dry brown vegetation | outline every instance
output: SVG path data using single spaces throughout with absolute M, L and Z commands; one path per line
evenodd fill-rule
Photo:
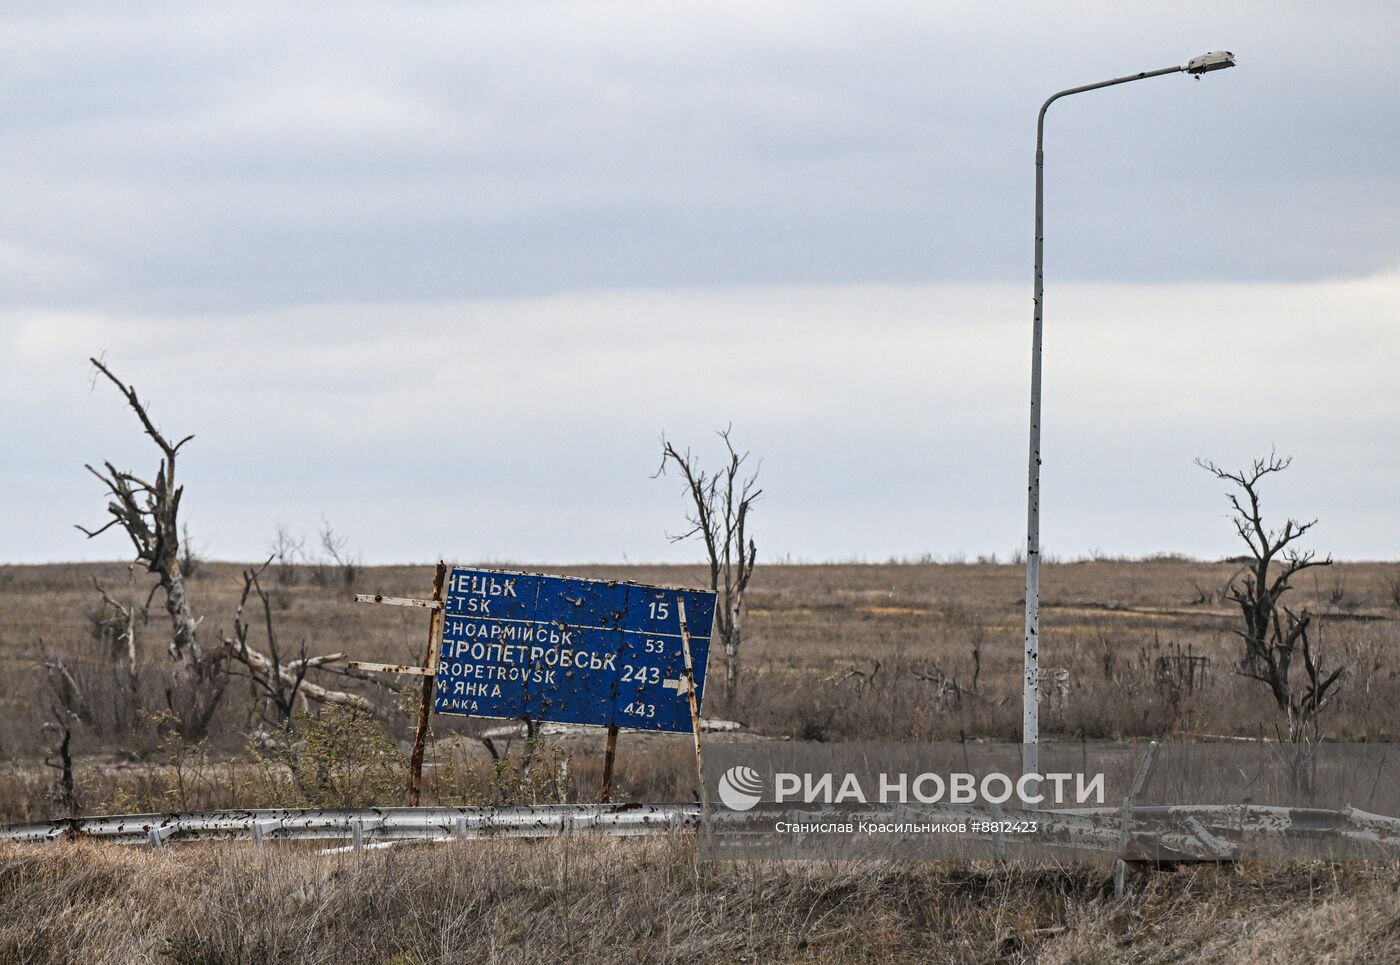
M 568 960 L 1393 961 L 1400 957 L 1400 868 L 1323 865 L 1188 868 L 1143 878 L 1125 899 L 1113 899 L 1106 867 L 707 864 L 696 861 L 692 839 L 599 840 L 586 837 L 549 841 L 475 841 L 330 856 L 292 844 L 207 843 L 154 850 L 75 843 L 0 849 L 0 961 L 361 961 Z M 160 715 L 117 719 L 111 711 L 126 684 L 96 615 L 95 575 L 114 597 L 145 594 L 145 577 L 108 565 L 0 566 L 0 666 L 9 682 L 0 695 L 0 820 L 50 817 L 61 811 L 57 771 L 43 763 L 56 745 L 41 649 L 64 660 L 94 711 L 73 729 L 78 807 L 87 812 L 256 806 L 401 804 L 405 741 L 412 726 L 412 684 L 351 681 L 377 707 L 377 717 L 317 709 L 298 723 L 297 757 L 249 748 L 246 735 L 261 723 L 256 695 L 243 680 L 232 683 L 203 744 L 187 745 Z M 1019 716 L 1021 570 L 1013 565 L 894 565 L 760 566 L 749 593 L 745 670 L 731 714 L 751 727 L 744 739 L 1016 739 Z M 1282 722 L 1268 688 L 1235 673 L 1242 652 L 1225 588 L 1238 565 L 1163 559 L 1052 564 L 1043 572 L 1044 736 L 1062 740 L 1274 734 Z M 1400 607 L 1393 592 L 1400 566 L 1351 563 L 1298 584 L 1296 602 L 1315 614 L 1318 642 L 1329 660 L 1348 668 L 1325 725 L 1331 738 L 1400 740 Z M 600 783 L 602 734 L 544 742 L 525 771 L 522 741 L 497 741 L 494 762 L 478 735 L 502 722 L 435 717 L 423 802 L 453 804 L 594 800 Z M 351 604 L 345 584 L 294 569 L 268 586 L 278 632 L 287 645 L 387 662 L 419 662 L 426 638 L 426 613 Z M 695 794 L 687 737 L 623 734 L 613 799 L 684 800 Z M 229 628 L 244 584 L 238 565 L 205 563 L 189 582 L 191 597 L 216 631 Z M 586 566 L 565 573 L 701 586 L 704 567 Z M 355 589 L 425 596 L 430 567 L 363 569 Z M 141 673 L 157 677 L 167 646 L 156 623 L 137 630 Z M 158 711 L 159 691 L 150 686 L 141 698 Z
M 336 962 L 589 961 L 759 962 L 984 961 L 1101 962 L 1110 960 L 1242 962 L 1394 961 L 1400 950 L 1400 908 L 1395 869 L 1367 867 L 1194 867 L 1151 877 L 1125 899 L 1113 899 L 1104 869 L 932 865 L 699 863 L 690 839 L 595 840 L 585 836 L 541 841 L 502 840 L 444 844 L 358 854 L 324 855 L 291 846 L 259 849 L 249 843 L 191 845 L 155 851 L 70 842 L 44 847 L 0 846 L 0 961 Z
M 902 741 L 1018 738 L 1022 571 L 1011 564 L 760 566 L 750 589 L 745 672 L 731 713 L 758 735 L 816 740 L 883 739 Z M 393 805 L 395 756 L 413 726 L 396 688 L 412 689 L 401 680 L 349 683 L 379 708 L 378 723 L 334 718 L 317 733 L 326 754 L 354 760 L 353 770 L 319 786 L 289 781 L 275 754 L 249 755 L 246 735 L 257 724 L 258 704 L 246 681 L 231 684 L 205 744 L 188 748 L 159 721 L 112 720 L 122 682 L 92 621 L 101 601 L 91 585 L 94 575 L 113 593 L 144 597 L 147 578 L 116 564 L 0 567 L 0 665 L 10 683 L 0 695 L 0 820 L 46 817 L 55 813 L 55 771 L 40 764 L 56 745 L 39 645 L 62 656 L 94 708 L 89 723 L 75 726 L 76 790 L 83 811 L 368 801 Z M 1215 735 L 1272 736 L 1284 725 L 1266 687 L 1236 673 L 1242 651 L 1225 588 L 1237 564 L 1166 560 L 1068 563 L 1045 567 L 1043 732 L 1048 739 L 1208 738 Z M 1319 645 L 1329 663 L 1346 667 L 1340 696 L 1327 713 L 1330 739 L 1400 740 L 1400 613 L 1391 594 L 1396 564 L 1340 564 L 1295 588 L 1296 604 L 1315 613 Z M 545 745 L 525 776 L 520 743 L 495 742 L 505 759 L 494 763 L 475 735 L 499 722 L 436 717 L 424 803 L 493 803 L 508 799 L 591 800 L 597 792 L 602 736 Z M 308 650 L 397 663 L 420 662 L 428 623 L 423 611 L 355 605 L 344 587 L 310 579 L 310 572 L 267 587 L 284 648 L 305 641 Z M 615 796 L 656 800 L 690 799 L 694 792 L 684 736 L 623 735 Z M 190 581 L 190 595 L 216 631 L 231 624 L 244 583 L 239 566 L 211 562 Z M 592 566 L 554 569 L 581 575 L 694 585 L 707 581 L 704 567 Z M 430 567 L 380 567 L 361 571 L 357 588 L 401 595 L 427 595 Z M 153 674 L 166 658 L 164 628 L 154 621 L 138 630 L 141 666 Z M 1190 672 L 1180 656 L 1207 657 Z M 161 708 L 155 692 L 145 695 L 152 712 Z

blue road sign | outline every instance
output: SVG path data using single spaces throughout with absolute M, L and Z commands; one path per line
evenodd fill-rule
M 691 731 L 677 600 L 684 599 L 697 696 L 702 698 L 716 598 L 713 592 L 662 588 L 637 584 L 454 568 L 446 585 L 443 626 L 436 683 L 435 709 L 437 713 L 603 725 L 658 731 Z

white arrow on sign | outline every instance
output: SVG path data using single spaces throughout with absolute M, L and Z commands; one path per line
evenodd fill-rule
M 684 698 L 688 696 L 688 686 L 685 678 L 683 676 L 672 680 L 670 679 L 663 681 L 663 687 L 669 689 L 675 689 L 677 697 Z

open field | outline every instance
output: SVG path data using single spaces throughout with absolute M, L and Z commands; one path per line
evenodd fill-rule
M 706 699 L 706 714 L 746 723 L 745 739 L 1017 740 L 1019 732 L 1022 574 L 1014 564 L 760 566 L 749 595 L 742 684 L 729 706 L 715 685 Z M 1219 596 L 1236 565 L 1165 560 L 1049 564 L 1043 577 L 1043 735 L 1052 740 L 1273 736 L 1281 721 L 1262 684 L 1237 676 L 1236 616 Z M 314 803 L 393 804 L 399 763 L 392 757 L 412 732 L 401 680 L 372 683 L 342 680 L 331 683 L 367 693 L 380 709 L 388 740 L 361 770 L 318 802 L 277 781 L 274 766 L 245 752 L 252 702 L 246 683 L 233 682 L 206 746 L 184 749 L 159 727 L 101 716 L 74 730 L 78 799 L 84 811 Z M 39 763 L 54 750 L 48 685 L 40 661 L 41 647 L 61 655 L 97 705 L 116 687 L 112 661 L 95 627 L 97 577 L 115 598 L 144 600 L 148 578 L 117 564 L 0 567 L 0 662 L 10 683 L 0 695 L 0 820 L 51 816 L 55 772 Z M 1348 740 L 1400 740 L 1400 611 L 1395 600 L 1400 564 L 1349 563 L 1304 574 L 1292 601 L 1319 614 L 1322 660 L 1348 668 L 1341 697 L 1326 721 L 1329 737 Z M 520 741 L 494 740 L 505 761 L 494 764 L 477 736 L 503 722 L 437 717 L 429 757 L 427 804 L 498 803 L 505 799 L 593 800 L 599 783 L 601 734 L 545 742 L 528 781 L 518 771 Z M 267 581 L 284 651 L 305 640 L 308 653 L 344 652 L 351 657 L 398 663 L 421 663 L 428 621 L 422 611 L 353 604 L 344 584 L 318 585 L 307 570 Z M 695 794 L 684 735 L 622 735 L 615 798 L 689 800 Z M 189 583 L 206 641 L 229 629 L 241 589 L 239 566 L 204 565 Z M 594 577 L 699 586 L 705 573 L 697 566 L 590 566 L 543 569 Z M 360 571 L 353 590 L 426 596 L 430 567 L 385 567 Z M 137 636 L 149 707 L 158 712 L 166 621 L 157 609 Z M 360 734 L 336 731 L 327 736 L 333 752 L 358 742 Z M 1209 660 L 1188 680 L 1180 654 Z M 711 655 L 713 680 L 722 681 L 718 655 Z
M 392 961 L 397 962 L 606 960 L 627 961 L 1393 961 L 1400 957 L 1400 868 L 1376 864 L 1190 866 L 1142 878 L 1123 900 L 1113 898 L 1107 866 L 699 863 L 691 837 L 613 840 L 583 836 L 542 841 L 488 840 L 324 856 L 300 844 L 203 843 L 152 849 L 76 843 L 0 848 L 0 961 Z M 412 685 L 328 678 L 375 701 L 375 718 L 322 716 L 297 722 L 303 765 L 249 746 L 255 707 L 245 681 L 233 681 L 206 743 L 188 747 L 159 720 L 102 708 L 120 702 L 118 662 L 99 626 L 94 576 L 119 600 L 145 598 L 146 577 L 112 565 L 0 566 L 0 660 L 9 683 L 0 695 L 0 821 L 62 814 L 52 716 L 52 692 L 41 655 L 61 655 L 95 711 L 73 730 L 77 808 L 86 813 L 211 807 L 400 804 Z M 747 728 L 707 740 L 1016 740 L 1019 723 L 1022 571 L 1011 564 L 760 566 L 750 594 L 742 686 L 727 706 L 717 687 L 707 696 L 707 716 L 740 720 Z M 1281 720 L 1260 684 L 1238 676 L 1234 615 L 1219 596 L 1235 565 L 1169 560 L 1048 565 L 1044 575 L 1044 736 L 1053 740 L 1271 736 Z M 1348 740 L 1400 740 L 1400 611 L 1395 601 L 1400 565 L 1356 563 L 1306 575 L 1292 601 L 1319 614 L 1323 660 L 1348 667 L 1341 699 L 1326 721 L 1329 735 Z M 494 737 L 495 761 L 481 737 L 504 722 L 435 718 L 423 803 L 462 804 L 593 801 L 600 781 L 602 733 L 546 738 L 526 768 L 523 740 Z M 300 571 L 267 582 L 282 647 L 404 664 L 422 660 L 427 620 L 422 611 L 353 605 L 345 584 L 323 585 Z M 623 734 L 613 799 L 688 800 L 696 793 L 687 736 Z M 230 627 L 242 584 L 238 565 L 206 564 L 189 583 L 206 641 Z M 159 712 L 164 656 L 164 613 L 138 629 L 141 699 Z M 430 567 L 365 569 L 353 590 L 425 596 Z M 576 575 L 698 586 L 699 567 L 565 567 Z

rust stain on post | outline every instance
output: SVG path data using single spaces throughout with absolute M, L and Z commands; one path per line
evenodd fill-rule
M 443 612 L 441 606 L 447 567 L 444 561 L 439 561 L 436 568 L 431 601 L 437 605 L 432 609 L 428 643 L 424 663 L 429 672 L 424 677 L 416 732 L 411 756 L 408 789 L 409 806 L 418 807 L 420 801 L 422 768 L 426 735 L 432 706 L 438 657 L 438 650 L 443 624 Z
M 613 724 L 608 727 L 603 774 L 602 778 L 601 803 L 609 803 L 614 767 L 619 726 Z

